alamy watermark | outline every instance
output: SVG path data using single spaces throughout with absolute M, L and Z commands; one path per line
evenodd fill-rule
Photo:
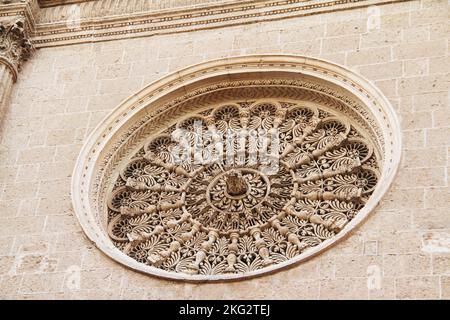
M 218 164 L 219 166 L 234 167 L 245 166 L 256 167 L 265 174 L 270 175 L 277 174 L 279 169 L 280 143 L 279 130 L 275 128 L 267 130 L 262 128 L 256 129 L 244 129 L 234 130 L 228 129 L 223 132 L 217 130 L 205 129 L 201 121 L 195 121 L 193 125 L 193 130 L 177 129 L 173 132 L 171 136 L 175 144 L 170 150 L 173 159 L 176 165 L 190 164 L 199 165 L 203 165 Z
M 367 288 L 370 290 L 380 290 L 382 287 L 382 272 L 381 268 L 377 265 L 369 265 L 367 268 Z
M 379 7 L 375 6 L 369 6 L 367 9 L 367 23 L 366 21 L 367 27 L 367 31 L 370 32 L 375 30 L 379 30 L 381 27 L 381 12 Z

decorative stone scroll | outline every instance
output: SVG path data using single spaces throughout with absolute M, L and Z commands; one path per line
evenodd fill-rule
M 102 123 L 85 146 L 74 174 L 73 193 L 75 210 L 86 233 L 108 255 L 134 269 L 158 276 L 188 280 L 225 280 L 260 275 L 307 259 L 321 252 L 344 237 L 367 216 L 387 189 L 398 165 L 400 145 L 397 120 L 386 100 L 366 82 L 348 71 L 329 63 L 302 57 L 278 56 L 249 56 L 214 62 L 189 68 L 158 82 L 134 96 Z M 186 148 L 184 155 L 180 144 Z

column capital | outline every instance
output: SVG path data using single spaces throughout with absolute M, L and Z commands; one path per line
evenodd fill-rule
M 15 83 L 22 65 L 32 54 L 35 49 L 30 39 L 30 33 L 34 30 L 35 24 L 35 17 L 39 8 L 37 0 L 0 0 L 0 62 L 8 68 L 11 72 Z
M 0 21 L 0 62 L 6 65 L 11 71 L 13 75 L 13 80 L 16 81 L 18 73 L 23 63 L 31 56 L 35 49 L 29 38 L 28 33 L 25 27 L 25 17 L 16 17 L 8 21 Z

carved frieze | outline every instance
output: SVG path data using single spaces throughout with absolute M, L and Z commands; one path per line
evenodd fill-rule
M 410 0 L 319 0 L 315 1 L 293 0 L 262 0 L 258 1 L 248 0 L 243 1 L 207 0 L 168 1 L 104 0 L 0 0 L 0 17 L 25 16 L 29 24 L 34 45 L 38 48 L 43 47 L 110 40 L 185 32 L 260 22 L 321 13 L 337 10 L 366 7 Z
M 44 6 L 41 10 L 34 35 L 34 42 L 37 47 L 43 47 L 73 43 L 95 42 L 100 41 L 167 34 L 246 24 L 327 12 L 331 10 L 337 10 L 366 7 L 375 4 L 380 5 L 397 1 L 408 1 L 406 0 L 318 0 L 314 1 L 294 0 L 247 0 L 243 1 L 211 0 L 161 1 L 109 0 L 85 1 L 64 1 L 64 3 L 73 3 L 68 5 L 56 5 L 58 0 L 48 0 L 40 3 L 51 5 L 51 7 Z

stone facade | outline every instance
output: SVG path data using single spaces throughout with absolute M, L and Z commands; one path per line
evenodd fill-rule
M 448 29 L 449 2 L 437 0 L 404 1 L 372 7 L 363 7 L 219 28 L 145 37 L 40 48 L 23 67 L 12 89 L 11 101 L 2 117 L 0 160 L 0 202 L 3 209 L 0 216 L 0 297 L 6 299 L 66 299 L 95 298 L 114 299 L 220 298 L 333 299 L 418 299 L 450 298 L 450 187 L 448 183 L 450 160 L 450 131 Z M 347 67 L 371 81 L 381 90 L 395 108 L 401 121 L 403 144 L 402 162 L 393 186 L 364 224 L 337 246 L 314 258 L 286 270 L 254 279 L 223 283 L 197 284 L 165 280 L 131 271 L 106 257 L 86 238 L 74 215 L 70 195 L 71 174 L 84 141 L 96 125 L 122 101 L 146 85 L 175 70 L 212 59 L 248 54 L 296 54 L 322 58 Z

